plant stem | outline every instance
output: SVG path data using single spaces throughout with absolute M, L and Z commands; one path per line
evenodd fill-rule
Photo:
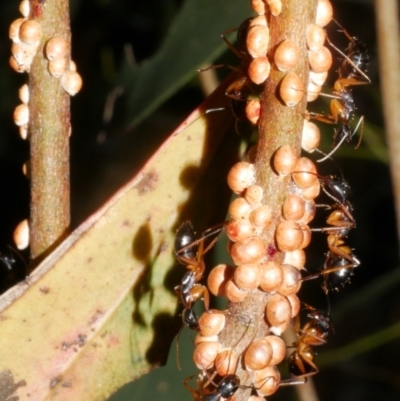
M 29 131 L 30 144 L 31 188 L 30 235 L 31 257 L 35 262 L 50 252 L 68 233 L 70 222 L 69 144 L 70 124 L 70 103 L 69 96 L 61 87 L 60 80 L 51 76 L 46 68 L 48 63 L 44 56 L 44 46 L 49 39 L 54 36 L 61 36 L 70 43 L 69 5 L 67 0 L 45 2 L 43 15 L 38 19 L 41 25 L 43 34 L 38 51 L 33 61 L 29 77 L 30 101 L 29 105 L 30 111 Z
M 399 156 L 400 150 L 400 126 L 398 123 L 397 113 L 400 107 L 400 58 L 399 45 L 400 37 L 398 15 L 398 0 L 375 0 L 376 19 L 380 65 L 380 71 L 383 107 L 385 122 L 386 134 L 388 145 L 394 194 L 397 218 L 397 226 L 398 238 L 400 238 L 400 160 Z
M 265 88 L 261 102 L 261 114 L 259 124 L 259 139 L 257 155 L 255 163 L 257 185 L 263 186 L 264 194 L 263 203 L 269 205 L 272 211 L 273 223 L 263 233 L 262 237 L 267 250 L 269 245 L 275 245 L 275 228 L 281 217 L 282 203 L 287 194 L 287 185 L 291 177 L 280 178 L 271 168 L 271 162 L 273 155 L 279 147 L 286 144 L 291 146 L 299 155 L 301 146 L 301 136 L 306 106 L 306 92 L 302 101 L 296 106 L 291 108 L 284 105 L 278 97 L 279 89 L 279 84 L 285 73 L 278 71 L 276 67 L 272 65 L 271 73 L 266 82 Z M 268 57 L 272 64 L 273 56 L 276 46 L 285 39 L 289 39 L 298 45 L 300 52 L 300 60 L 294 71 L 303 80 L 304 88 L 307 88 L 308 74 L 308 56 L 305 37 L 306 27 L 315 21 L 317 0 L 284 0 L 282 12 L 278 17 L 270 16 L 268 23 L 270 31 L 270 40 Z M 265 308 L 270 294 L 255 289 L 242 303 L 230 303 L 228 307 L 229 312 L 225 329 L 219 336 L 220 341 L 223 345 L 228 344 L 239 354 L 248 346 L 253 339 L 266 335 L 270 332 L 265 319 Z M 241 384 L 252 385 L 248 372 L 241 371 L 239 366 L 238 373 L 241 379 Z M 241 401 L 247 399 L 249 395 L 249 390 L 237 393 L 236 400 Z M 278 262 L 282 262 L 283 254 L 279 253 L 273 259 Z

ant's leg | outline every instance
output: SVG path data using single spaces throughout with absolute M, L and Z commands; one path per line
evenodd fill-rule
M 355 148 L 356 150 L 360 146 L 362 138 L 364 125 L 364 116 L 361 116 L 358 122 L 356 127 L 353 132 L 350 138 L 351 139 L 356 133 L 360 125 L 361 125 L 360 131 L 359 140 Z

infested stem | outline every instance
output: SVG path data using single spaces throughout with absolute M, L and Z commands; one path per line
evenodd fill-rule
M 265 229 L 261 237 L 264 242 L 266 250 L 270 245 L 275 246 L 275 228 L 281 217 L 282 204 L 287 194 L 287 186 L 290 176 L 283 178 L 279 177 L 272 169 L 272 158 L 277 149 L 283 145 L 290 145 L 300 156 L 301 142 L 301 135 L 306 107 L 306 93 L 301 101 L 294 107 L 287 107 L 279 98 L 279 85 L 285 74 L 272 65 L 270 76 L 266 82 L 261 101 L 261 113 L 259 123 L 259 140 L 257 154 L 255 162 L 256 172 L 256 184 L 261 186 L 264 191 L 263 203 L 269 206 L 272 211 L 272 224 Z M 268 24 L 270 31 L 270 40 L 268 58 L 273 61 L 273 54 L 278 44 L 286 39 L 293 41 L 300 50 L 300 60 L 293 71 L 302 79 L 305 88 L 307 88 L 308 74 L 308 56 L 305 35 L 306 27 L 315 21 L 317 5 L 317 0 L 284 0 L 282 12 L 278 17 L 270 16 L 268 20 Z M 242 303 L 229 303 L 226 326 L 219 336 L 219 340 L 222 344 L 232 346 L 238 354 L 245 350 L 252 340 L 269 334 L 269 328 L 265 320 L 265 308 L 270 294 L 257 289 L 249 294 Z M 250 375 L 239 366 L 237 373 L 241 379 L 241 385 L 252 386 Z M 236 397 L 238 401 L 247 400 L 251 389 L 237 392 Z M 278 253 L 274 256 L 273 261 L 281 263 L 283 258 L 283 253 Z
M 31 66 L 29 77 L 30 101 L 29 105 L 30 111 L 29 131 L 30 145 L 31 191 L 30 228 L 31 259 L 35 261 L 43 257 L 68 234 L 70 222 L 69 146 L 70 124 L 70 103 L 69 96 L 61 87 L 60 80 L 53 77 L 49 74 L 47 67 L 48 62 L 44 57 L 44 46 L 49 39 L 54 36 L 60 36 L 70 42 L 69 4 L 67 0 L 46 2 L 44 11 L 38 20 L 41 24 L 43 35 L 36 55 Z

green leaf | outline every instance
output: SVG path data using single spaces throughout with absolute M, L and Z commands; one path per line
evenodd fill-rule
M 211 62 L 227 48 L 226 44 L 221 40 L 221 34 L 228 29 L 237 28 L 243 20 L 243 16 L 251 15 L 250 3 L 240 0 L 187 0 L 170 28 L 160 50 L 150 59 L 145 61 L 138 67 L 130 67 L 126 65 L 122 73 L 121 82 L 128 94 L 128 114 L 131 119 L 127 122 L 131 126 L 136 125 L 155 110 L 159 105 L 167 99 L 181 87 L 193 78 L 195 70 L 206 64 Z

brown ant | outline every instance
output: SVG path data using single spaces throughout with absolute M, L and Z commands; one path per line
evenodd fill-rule
M 258 387 L 245 385 L 241 385 L 239 376 L 235 374 L 230 374 L 223 376 L 219 383 L 217 384 L 212 381 L 215 374 L 210 379 L 205 372 L 202 372 L 198 375 L 197 386 L 195 390 L 187 383 L 196 375 L 193 375 L 185 379 L 183 383 L 185 387 L 193 396 L 195 401 L 219 401 L 222 399 L 228 399 L 234 395 L 238 389 L 251 389 L 255 391 L 263 387 Z M 279 386 L 285 386 L 303 384 L 307 381 L 304 380 L 300 381 L 291 379 L 280 381 Z M 213 383 L 214 390 L 209 390 L 206 386 Z M 265 383 L 273 377 L 265 377 L 264 383 Z
M 350 35 L 334 18 L 333 20 L 350 42 L 344 52 L 338 48 L 330 41 L 328 37 L 326 38 L 329 45 L 343 57 L 339 59 L 340 63 L 338 72 L 342 85 L 357 85 L 370 84 L 371 82 L 370 78 L 366 75 L 367 68 L 369 64 L 369 57 L 366 45 L 356 37 Z
M 233 100 L 245 102 L 248 97 L 244 95 L 243 91 L 246 87 L 254 85 L 250 81 L 246 73 L 248 65 L 252 59 L 247 50 L 246 41 L 247 33 L 251 22 L 254 18 L 248 18 L 242 22 L 237 30 L 237 41 L 238 49 L 225 37 L 226 34 L 235 31 L 231 30 L 225 32 L 221 36 L 225 43 L 234 54 L 242 60 L 242 65 L 238 67 L 227 66 L 240 74 L 239 77 L 228 87 L 225 94 Z M 233 109 L 235 106 L 232 106 Z
M 317 176 L 324 192 L 328 197 L 334 201 L 335 205 L 317 205 L 317 206 L 329 209 L 338 209 L 342 211 L 348 221 L 347 223 L 342 224 L 338 224 L 338 228 L 344 226 L 349 229 L 355 227 L 355 220 L 351 213 L 352 213 L 352 206 L 348 200 L 351 190 L 350 186 L 344 178 L 337 175 L 331 175 L 325 176 L 308 171 L 295 171 L 291 174 L 300 173 L 308 173 Z M 337 219 L 333 211 L 332 216 L 327 218 L 328 224 L 335 226 L 335 222 Z M 332 228 L 316 229 L 312 229 L 316 231 L 328 232 L 330 230 L 336 230 Z
M 199 331 L 199 324 L 197 315 L 192 308 L 194 302 L 203 297 L 205 309 L 209 310 L 209 293 L 207 287 L 197 283 L 201 280 L 205 270 L 205 264 L 203 258 L 204 254 L 214 245 L 218 238 L 218 236 L 212 240 L 208 246 L 204 249 L 204 242 L 206 238 L 221 231 L 223 225 L 219 225 L 211 228 L 205 231 L 199 240 L 195 240 L 195 234 L 191 224 L 188 220 L 180 226 L 176 234 L 174 244 L 174 249 L 177 260 L 182 264 L 185 265 L 188 270 L 184 275 L 179 286 L 175 286 L 175 292 L 180 296 L 184 309 L 182 313 L 182 319 L 183 325 L 178 334 L 176 346 L 178 368 L 180 371 L 179 354 L 179 339 L 182 328 L 187 327 L 192 330 Z
M 245 120 L 244 113 L 244 107 L 249 96 L 248 92 L 253 93 L 253 96 L 258 96 L 254 92 L 255 85 L 250 80 L 247 75 L 248 65 L 253 59 L 247 51 L 246 42 L 247 34 L 251 21 L 254 19 L 251 17 L 242 22 L 239 28 L 232 29 L 224 32 L 221 36 L 223 40 L 229 48 L 236 56 L 242 60 L 242 64 L 238 67 L 223 64 L 215 65 L 200 71 L 205 71 L 211 68 L 227 67 L 234 71 L 238 72 L 238 76 L 228 87 L 225 93 L 227 97 L 231 98 L 231 107 L 235 116 L 239 120 Z M 235 31 L 237 31 L 237 48 L 227 39 L 225 35 Z M 243 103 L 243 108 L 241 105 Z
M 298 378 L 304 378 L 306 383 L 308 377 L 317 374 L 319 370 L 314 361 L 315 357 L 315 354 L 312 347 L 326 344 L 326 339 L 329 333 L 332 329 L 329 314 L 315 309 L 307 305 L 306 304 L 307 309 L 311 309 L 313 311 L 307 315 L 310 319 L 304 326 L 304 327 L 300 329 L 300 321 L 299 314 L 296 319 L 294 327 L 299 339 L 292 345 L 297 349 L 288 357 L 288 368 L 290 373 Z
M 201 72 L 216 68 L 226 67 L 238 73 L 226 90 L 225 94 L 230 100 L 231 110 L 236 120 L 235 125 L 236 132 L 240 135 L 240 131 L 238 126 L 240 122 L 248 122 L 249 120 L 246 114 L 246 107 L 249 100 L 260 98 L 260 90 L 256 89 L 257 85 L 248 77 L 248 67 L 253 58 L 248 52 L 246 43 L 247 33 L 251 23 L 254 18 L 249 18 L 242 22 L 239 28 L 232 29 L 224 32 L 221 36 L 223 40 L 229 48 L 243 62 L 238 67 L 224 64 L 215 65 L 198 71 Z M 237 48 L 224 36 L 237 30 Z M 220 108 L 216 108 L 209 111 L 217 111 L 221 110 Z
M 326 293 L 333 290 L 337 291 L 351 281 L 349 280 L 353 274 L 353 268 L 359 266 L 360 262 L 354 255 L 349 247 L 345 245 L 341 245 L 338 247 L 342 255 L 343 253 L 347 257 L 339 255 L 337 252 L 328 251 L 326 261 L 325 259 L 323 274 L 324 272 L 324 282 L 322 287 Z
M 331 124 L 342 124 L 339 128 L 334 130 L 333 143 L 333 149 L 317 162 L 324 161 L 334 154 L 344 141 L 350 142 L 360 127 L 359 140 L 355 148 L 356 149 L 360 146 L 362 138 L 363 130 L 364 116 L 360 117 L 354 130 L 350 126 L 350 122 L 354 117 L 354 113 L 356 109 L 353 96 L 348 86 L 360 85 L 372 83 L 370 79 L 364 72 L 369 64 L 369 58 L 365 44 L 356 37 L 351 37 L 345 29 L 335 20 L 334 21 L 341 29 L 350 42 L 344 53 L 339 49 L 327 38 L 327 42 L 333 48 L 343 57 L 340 61 L 340 66 L 338 71 L 339 77 L 334 84 L 334 88 L 331 95 L 322 93 L 319 95 L 332 98 L 330 105 L 331 114 L 307 113 L 305 118 L 311 118 L 323 122 Z
M 218 384 L 213 381 L 217 375 L 217 372 L 212 372 L 204 370 L 198 374 L 193 375 L 185 379 L 183 383 L 185 387 L 193 396 L 195 401 L 218 401 L 221 399 L 227 399 L 233 396 L 239 388 L 239 387 L 248 388 L 247 386 L 241 386 L 239 376 L 235 374 L 228 374 L 222 377 Z M 196 388 L 191 387 L 188 381 L 197 376 Z M 244 336 L 250 326 L 251 321 L 250 319 L 243 335 Z M 238 343 L 242 340 L 239 338 Z M 213 389 L 209 389 L 212 385 Z
M 195 401 L 219 401 L 223 399 L 229 399 L 235 394 L 238 389 L 250 389 L 254 391 L 261 389 L 268 380 L 272 379 L 276 380 L 277 376 L 269 376 L 259 382 L 261 386 L 257 387 L 253 384 L 249 385 L 240 384 L 240 378 L 236 373 L 223 376 L 218 376 L 216 372 L 212 373 L 206 370 L 204 370 L 197 375 L 196 389 L 189 386 L 189 382 L 195 375 L 193 375 L 185 379 L 183 383 L 186 388 L 193 396 Z M 325 327 L 327 321 L 329 323 L 329 316 L 323 316 L 321 312 L 313 311 L 314 320 L 317 322 L 321 322 L 321 326 Z M 279 381 L 276 387 L 304 384 L 304 380 L 299 381 L 299 380 L 291 378 L 291 379 Z M 214 380 L 216 376 L 221 377 L 220 381 L 216 384 Z M 280 377 L 279 372 L 277 377 Z
M 185 379 L 183 383 L 185 387 L 193 396 L 195 401 L 219 401 L 221 397 L 225 399 L 229 398 L 233 396 L 240 386 L 240 381 L 239 377 L 235 374 L 229 374 L 223 377 L 221 381 L 215 386 L 215 390 L 211 391 L 204 388 L 204 382 L 207 377 L 207 382 L 211 381 L 210 380 L 205 372 L 203 372 L 198 375 L 197 386 L 195 390 L 190 386 L 188 382 L 196 375 L 192 376 Z
M 350 90 L 339 79 L 335 83 L 332 95 L 326 94 L 321 94 L 319 95 L 332 98 L 330 105 L 331 114 L 323 114 L 311 112 L 306 112 L 305 117 L 309 119 L 315 119 L 319 121 L 331 124 L 336 124 L 341 123 L 341 127 L 335 129 L 333 139 L 333 149 L 321 159 L 317 160 L 317 162 L 321 162 L 331 157 L 344 142 L 350 142 L 359 129 L 361 130 L 360 137 L 355 149 L 359 147 L 362 139 L 364 116 L 361 116 L 354 130 L 350 127 L 350 123 L 354 116 L 355 106 L 353 96 Z
M 333 210 L 327 218 L 327 223 L 330 227 L 310 230 L 315 231 L 324 232 L 328 234 L 327 240 L 329 249 L 323 272 L 325 274 L 338 271 L 345 267 L 336 266 L 338 262 L 337 258 L 341 258 L 348 261 L 348 267 L 354 267 L 359 265 L 359 262 L 353 255 L 350 248 L 344 245 L 344 239 L 348 234 L 351 229 L 355 227 L 355 221 L 352 215 L 352 206 L 348 199 L 350 188 L 349 184 L 341 177 L 332 175 L 325 177 L 319 175 L 323 190 L 327 196 L 334 200 L 335 204 L 331 206 L 327 205 L 322 205 Z M 331 191 L 330 193 L 327 188 Z
M 328 244 L 329 250 L 326 255 L 323 270 L 318 273 L 307 276 L 302 279 L 302 281 L 306 281 L 314 279 L 322 275 L 324 276 L 324 282 L 322 287 L 326 293 L 333 290 L 338 290 L 350 281 L 350 277 L 353 274 L 352 269 L 360 265 L 360 261 L 356 258 L 351 249 L 351 248 L 344 244 L 343 236 L 346 236 L 350 226 L 336 227 L 321 229 L 310 229 L 314 231 L 325 231 L 332 230 L 333 232 L 328 235 Z M 340 213 L 338 219 L 333 222 L 336 224 L 347 224 L 344 214 Z M 336 228 L 340 228 L 340 230 L 333 230 Z M 341 212 L 337 210 L 330 215 L 336 212 Z
M 321 228 L 312 228 L 311 231 L 328 233 L 327 240 L 329 250 L 326 256 L 323 269 L 321 272 L 304 277 L 302 280 L 307 281 L 318 277 L 324 274 L 324 279 L 323 288 L 326 293 L 332 290 L 337 290 L 349 282 L 353 268 L 359 266 L 360 262 L 354 255 L 350 247 L 345 244 L 344 238 L 346 238 L 350 230 L 355 227 L 355 220 L 352 214 L 352 206 L 348 199 L 350 192 L 350 186 L 344 178 L 333 175 L 323 176 L 317 174 L 325 194 L 335 202 L 334 205 L 319 205 L 333 210 L 329 215 L 326 221 L 329 227 Z
M 180 285 L 175 287 L 175 291 L 180 297 L 185 309 L 191 309 L 193 302 L 203 297 L 206 310 L 209 310 L 209 293 L 207 288 L 199 283 L 203 276 L 205 269 L 205 264 L 203 258 L 205 254 L 210 250 L 217 240 L 218 236 L 211 241 L 205 249 L 204 242 L 206 238 L 220 232 L 224 224 L 220 224 L 205 231 L 199 240 L 194 240 L 195 236 L 191 222 L 184 222 L 179 228 L 176 235 L 174 245 L 176 257 L 179 263 L 185 265 L 188 270 L 183 277 Z

